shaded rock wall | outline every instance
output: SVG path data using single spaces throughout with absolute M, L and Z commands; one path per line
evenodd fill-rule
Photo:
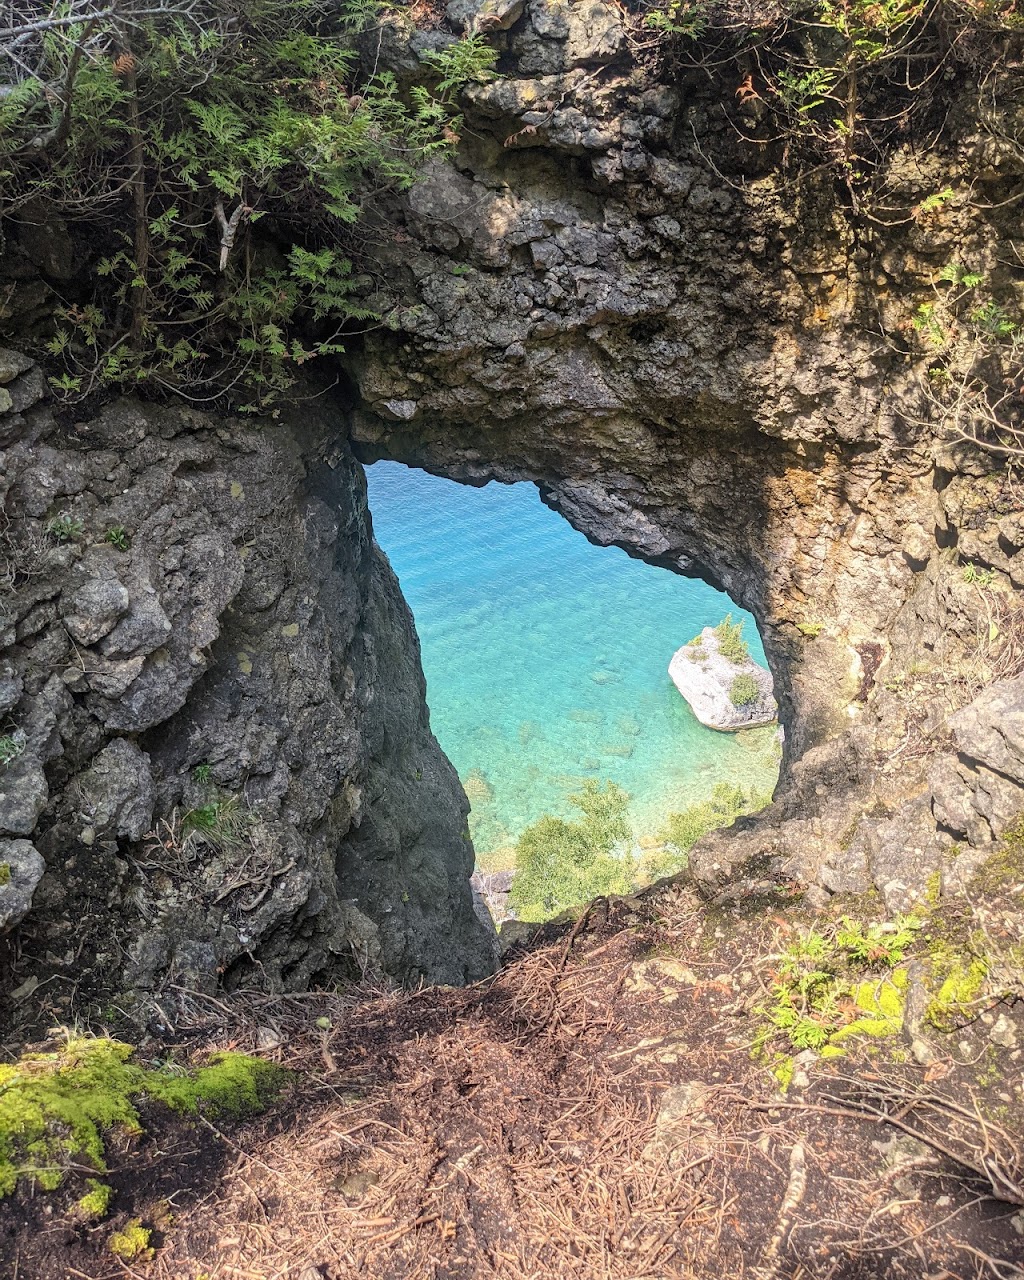
M 367 970 L 412 980 L 462 982 L 490 971 L 494 933 L 474 915 L 466 802 L 456 776 L 430 733 L 416 634 L 391 569 L 372 541 L 362 471 L 339 436 L 337 405 L 312 389 L 278 422 L 241 422 L 123 399 L 85 421 L 60 425 L 45 401 L 39 370 L 31 365 L 8 382 L 12 409 L 0 417 L 1 712 L 16 755 L 0 773 L 0 857 L 13 871 L 0 890 L 0 911 L 21 928 L 6 935 L 9 990 L 34 974 L 58 975 L 45 989 L 55 1011 L 72 990 L 159 990 L 162 1010 L 172 1009 L 176 990 L 246 983 L 280 991 Z
M 946 90 L 937 132 L 893 148 L 885 175 L 889 225 L 855 214 L 841 183 L 825 172 L 795 182 L 779 145 L 747 142 L 735 95 L 745 70 L 722 57 L 713 69 L 670 70 L 659 81 L 631 63 L 617 9 L 604 3 L 558 7 L 533 0 L 499 41 L 506 78 L 468 90 L 462 142 L 453 162 L 438 161 L 397 212 L 390 253 L 392 328 L 369 335 L 355 373 L 361 399 L 352 423 L 361 457 L 392 457 L 470 482 L 525 479 L 589 538 L 716 584 L 754 613 L 763 634 L 788 739 L 777 803 L 766 814 L 700 846 L 693 868 L 712 885 L 751 857 L 821 894 L 878 885 L 892 906 L 906 902 L 943 865 L 955 837 L 983 845 L 998 832 L 964 778 L 958 795 L 974 816 L 953 821 L 947 801 L 939 817 L 927 770 L 952 747 L 948 719 L 996 674 L 1013 674 L 1024 570 L 1015 482 L 993 455 L 949 444 L 925 419 L 921 386 L 930 359 L 913 335 L 912 318 L 950 261 L 970 263 L 1018 316 L 1024 296 L 1016 207 L 1024 186 L 1022 148 L 996 143 L 1002 124 L 978 117 L 978 87 L 966 72 Z M 955 194 L 927 217 L 912 212 L 928 194 L 951 187 Z M 422 34 L 387 51 L 400 74 Z M 1001 809 L 1024 808 L 1018 773 Z M 967 562 L 991 568 L 982 587 L 964 577 Z

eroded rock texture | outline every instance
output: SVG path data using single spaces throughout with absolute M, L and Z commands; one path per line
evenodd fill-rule
M 464 795 L 429 729 L 416 636 L 395 578 L 370 536 L 362 471 L 339 436 L 339 411 L 328 394 L 307 397 L 279 422 L 252 424 L 123 400 L 90 419 L 60 428 L 43 397 L 38 369 L 23 362 L 9 383 L 13 409 L 0 418 L 0 497 L 3 501 L 0 702 L 11 759 L 0 778 L 0 920 L 21 930 L 9 935 L 10 988 L 38 971 L 59 976 L 47 989 L 55 1012 L 72 987 L 159 992 L 164 1011 L 181 991 L 247 984 L 278 991 L 368 970 L 413 980 L 460 982 L 491 971 L 493 932 L 476 919 L 468 879 L 472 866 Z
M 1014 307 L 1023 296 L 1016 209 L 1024 168 L 1012 121 L 980 120 L 971 74 L 944 89 L 945 119 L 928 143 L 913 137 L 887 157 L 887 224 L 857 214 L 833 173 L 791 181 L 779 145 L 757 142 L 756 107 L 736 92 L 745 70 L 723 57 L 714 67 L 666 72 L 659 84 L 631 64 L 618 10 L 601 2 L 561 6 L 533 0 L 499 40 L 507 77 L 469 90 L 462 146 L 407 194 L 389 259 L 395 286 L 393 328 L 370 335 L 356 373 L 361 400 L 353 428 L 363 458 L 393 457 L 468 481 L 534 479 L 548 502 L 590 537 L 723 587 L 759 620 L 788 738 L 777 803 L 764 815 L 704 844 L 693 856 L 696 874 L 714 885 L 751 856 L 817 893 L 880 887 L 891 907 L 905 904 L 944 866 L 954 839 L 983 848 L 1024 805 L 1023 777 L 990 759 L 991 735 L 974 734 L 982 759 L 971 757 L 948 719 L 997 674 L 1015 675 L 1024 567 L 1017 492 L 997 457 L 946 441 L 923 410 L 928 355 L 913 337 L 912 318 L 949 262 L 969 263 Z M 414 64 L 422 33 L 387 50 L 399 73 Z M 929 193 L 950 189 L 937 211 L 914 212 Z

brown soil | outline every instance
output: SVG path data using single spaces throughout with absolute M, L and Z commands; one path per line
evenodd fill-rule
M 282 1037 L 272 1056 L 299 1072 L 294 1090 L 274 1111 L 244 1126 L 149 1119 L 147 1136 L 111 1153 L 114 1215 L 93 1229 L 74 1225 L 64 1211 L 81 1189 L 73 1175 L 56 1195 L 18 1193 L 0 1206 L 0 1274 L 24 1280 L 105 1278 L 450 1280 L 619 1280 L 913 1277 L 922 1280 L 1024 1276 L 1024 1216 L 1020 1216 L 1021 1072 L 1006 1050 L 981 1087 L 978 1062 L 993 1063 L 983 1023 L 958 1030 L 951 1054 L 926 1067 L 892 1061 L 891 1046 L 870 1045 L 812 1068 L 810 1084 L 781 1096 L 771 1075 L 749 1055 L 762 985 L 793 917 L 709 915 L 685 888 L 635 901 L 599 904 L 575 930 L 548 928 L 496 978 L 471 989 L 212 999 L 181 994 L 178 1031 L 211 1046 L 253 1048 L 258 1030 Z M 134 1217 L 153 1228 L 154 1258 L 122 1263 L 108 1249 L 109 1234 Z

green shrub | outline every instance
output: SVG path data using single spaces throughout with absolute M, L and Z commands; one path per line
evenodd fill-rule
M 131 536 L 123 525 L 114 525 L 107 529 L 104 535 L 104 541 L 118 550 L 126 553 L 131 548 Z
M 0 103 L 0 202 L 7 212 L 36 200 L 58 217 L 67 211 L 83 229 L 81 241 L 96 246 L 88 294 L 68 301 L 49 349 L 57 367 L 50 384 L 69 401 L 100 388 L 148 385 L 159 394 L 175 390 L 253 410 L 271 404 L 294 380 L 297 366 L 341 351 L 341 328 L 377 317 L 358 301 L 359 275 L 343 249 L 344 229 L 359 220 L 368 201 L 411 184 L 424 157 L 452 143 L 452 101 L 461 83 L 487 74 L 495 52 L 476 36 L 427 57 L 437 86 L 404 97 L 392 72 L 362 71 L 355 37 L 383 17 L 374 0 L 348 0 L 327 7 L 318 0 L 259 0 L 228 7 L 208 2 L 156 5 L 127 0 L 115 6 L 75 5 L 39 39 L 15 15 L 10 35 L 22 54 L 9 65 L 11 83 Z
M 626 815 L 630 795 L 610 781 L 601 786 L 589 779 L 581 792 L 568 798 L 582 816 L 573 822 L 547 815 L 523 831 L 516 848 L 516 870 L 509 902 L 521 919 L 541 921 L 607 893 L 626 893 L 632 889 L 632 858 L 613 856 L 614 845 L 631 837 Z
M 213 849 L 224 851 L 239 847 L 243 843 L 250 824 L 250 813 L 241 808 L 237 795 L 211 801 L 186 812 L 182 819 L 182 832 L 186 837 L 190 835 L 201 840 Z
M 760 695 L 760 690 L 757 682 L 753 676 L 746 674 L 742 674 L 735 677 L 730 687 L 729 698 L 733 706 L 737 708 L 744 707 L 756 702 Z
M 724 657 L 735 664 L 740 665 L 749 659 L 749 647 L 742 637 L 744 620 L 734 623 L 730 612 L 714 629 L 719 651 Z
M 57 542 L 62 544 L 67 542 L 74 541 L 82 535 L 84 528 L 83 524 L 65 511 L 50 519 L 46 526 L 46 533 Z
M 737 785 L 719 782 L 715 787 L 710 798 L 689 807 L 681 812 L 670 814 L 663 834 L 665 840 L 671 844 L 682 854 L 687 853 L 698 840 L 712 830 L 729 825 L 739 816 L 755 812 L 770 803 L 770 795 L 752 791 L 748 792 Z

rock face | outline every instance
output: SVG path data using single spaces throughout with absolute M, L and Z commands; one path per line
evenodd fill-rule
M 670 677 L 702 725 L 717 731 L 733 732 L 774 723 L 777 717 L 777 705 L 773 696 L 773 683 L 770 673 L 748 657 L 738 662 L 722 655 L 716 630 L 709 626 L 704 628 L 699 637 L 675 652 L 668 668 Z M 737 686 L 737 680 L 746 681 L 746 685 Z
M 772 671 L 787 748 L 774 805 L 692 850 L 691 868 L 710 894 L 755 862 L 819 895 L 879 888 L 893 907 L 910 904 L 935 878 L 950 885 L 1024 809 L 1014 725 L 1024 676 L 1024 522 L 1018 489 L 999 457 L 936 432 L 922 406 L 933 357 L 911 342 L 915 316 L 957 262 L 991 278 L 1007 299 L 1023 297 L 1018 198 L 1024 179 L 1018 120 L 997 118 L 1017 97 L 986 81 L 984 122 L 968 72 L 942 82 L 943 110 L 920 139 L 893 132 L 876 177 L 894 217 L 862 218 L 835 172 L 791 178 L 780 144 L 747 142 L 738 106 L 750 69 L 716 57 L 714 70 L 673 68 L 660 80 L 632 61 L 622 11 L 602 0 L 452 1 L 449 20 L 498 44 L 504 76 L 465 92 L 463 141 L 453 158 L 435 158 L 375 236 L 376 308 L 389 316 L 345 362 L 356 393 L 343 404 L 319 395 L 263 427 L 122 401 L 81 422 L 55 420 L 43 403 L 43 370 L 0 351 L 0 573 L 0 705 L 21 751 L 0 774 L 0 839 L 25 848 L 18 963 L 82 980 L 177 990 L 252 982 L 288 989 L 357 969 L 454 982 L 489 970 L 494 936 L 472 910 L 464 795 L 429 731 L 413 628 L 391 572 L 371 544 L 361 479 L 339 416 L 362 460 L 391 457 L 469 482 L 527 480 L 588 538 L 717 585 L 756 616 Z M 11 231 L 0 314 L 10 330 L 38 337 L 54 304 L 49 288 L 74 272 L 70 237 L 40 216 Z M 375 66 L 415 79 L 421 52 L 452 43 L 449 33 L 403 31 L 397 18 L 376 33 Z M 33 895 L 31 848 L 47 865 Z
M 21 751 L 0 773 L 0 919 L 20 926 L 17 980 L 48 967 L 58 1005 L 64 982 L 102 990 L 162 988 L 161 1009 L 173 1011 L 175 990 L 248 984 L 281 991 L 369 968 L 411 980 L 461 982 L 491 971 L 494 931 L 474 914 L 466 802 L 456 776 L 430 733 L 417 640 L 394 576 L 371 538 L 362 472 L 343 442 L 338 408 L 323 394 L 274 423 L 243 423 L 123 399 L 67 431 L 58 425 L 25 363 L 6 361 L 21 407 L 0 456 L 3 527 L 0 699 Z
M 787 740 L 775 805 L 743 828 L 707 838 L 693 853 L 692 868 L 712 892 L 750 858 L 821 893 L 902 884 L 914 895 L 921 866 L 944 867 L 957 830 L 984 844 L 1011 810 L 1024 810 L 1024 790 L 994 762 L 1003 750 L 985 736 L 988 765 L 955 750 L 948 721 L 994 677 L 1019 675 L 1024 546 L 1019 498 L 998 456 L 946 439 L 921 410 L 930 354 L 902 338 L 948 262 L 965 262 L 1020 299 L 1024 275 L 1005 248 L 1020 235 L 1006 200 L 1024 183 L 1020 149 L 996 145 L 976 115 L 977 88 L 966 71 L 943 91 L 949 107 L 939 137 L 893 144 L 878 177 L 889 205 L 909 212 L 887 226 L 861 217 L 826 173 L 793 181 L 779 146 L 746 142 L 737 91 L 749 69 L 715 57 L 716 72 L 675 67 L 660 83 L 632 64 L 609 11 L 532 0 L 500 37 L 504 77 L 465 93 L 466 129 L 454 160 L 438 160 L 395 213 L 402 235 L 389 254 L 391 326 L 369 334 L 354 366 L 360 397 L 352 427 L 361 458 L 390 457 L 468 482 L 526 480 L 596 544 L 613 544 L 673 571 L 704 577 L 754 614 L 762 634 Z M 934 217 L 911 214 L 927 193 L 948 190 L 955 193 Z

